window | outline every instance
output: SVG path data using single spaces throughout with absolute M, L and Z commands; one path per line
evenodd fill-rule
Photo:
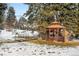
M 54 32 L 52 30 L 49 32 Z
M 51 38 L 54 36 L 52 35 L 48 36 Z

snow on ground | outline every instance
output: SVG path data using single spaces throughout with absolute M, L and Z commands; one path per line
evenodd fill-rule
M 79 47 L 62 47 L 62 48 L 54 46 L 42 45 L 37 45 L 32 43 L 26 42 L 19 42 L 17 43 L 5 43 L 0 46 L 0 55 L 3 56 L 24 56 L 29 55 L 30 56 L 35 55 L 36 56 L 41 55 L 44 56 L 42 55 L 49 56 L 79 56 Z
M 55 55 L 56 56 L 60 55 L 61 57 L 63 55 L 68 56 L 66 55 L 71 56 L 69 55 L 75 56 L 79 56 L 79 47 L 64 47 L 62 48 L 54 46 L 42 45 L 38 45 L 27 42 L 20 42 L 16 43 L 2 43 L 2 45 L 0 45 L 0 55 L 3 56 L 3 55 L 8 56 L 19 56 L 32 55 L 44 55 L 51 56 Z M 10 40 L 16 40 L 14 38 L 17 32 L 19 34 L 17 35 L 24 36 L 33 36 L 33 37 L 38 35 L 39 33 L 36 31 L 35 30 L 32 34 L 32 31 L 22 30 L 14 30 L 10 32 L 5 30 L 1 30 L 0 33 L 0 41 L 3 40 L 4 40 L 4 41 L 9 39 Z
M 14 31 L 14 32 L 19 34 L 17 35 L 24 36 L 32 36 L 30 37 L 35 36 L 39 35 L 40 34 L 36 31 L 33 32 L 29 30 L 18 30 L 20 29 Z
M 4 40 L 2 41 L 7 40 L 15 40 L 15 36 L 18 35 L 15 33 L 18 33 L 19 36 L 24 36 L 22 37 L 28 36 L 32 36 L 30 37 L 34 36 L 33 37 L 38 35 L 39 33 L 36 31 L 35 30 L 32 34 L 32 31 L 26 30 L 22 30 L 16 29 L 12 31 L 0 30 L 0 40 Z
M 8 39 L 14 40 L 13 36 L 14 38 L 15 35 L 11 32 L 5 30 L 1 30 L 0 35 L 0 40 L 10 40 Z

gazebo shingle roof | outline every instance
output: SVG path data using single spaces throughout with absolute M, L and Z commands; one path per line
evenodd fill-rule
M 47 28 L 66 28 L 59 23 L 59 22 L 55 21 L 51 23 Z

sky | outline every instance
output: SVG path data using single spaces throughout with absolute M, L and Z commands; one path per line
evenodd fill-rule
M 11 3 L 7 5 L 10 6 L 14 7 L 16 13 L 15 14 L 18 20 L 27 10 L 28 10 L 29 6 L 25 4 L 21 3 Z

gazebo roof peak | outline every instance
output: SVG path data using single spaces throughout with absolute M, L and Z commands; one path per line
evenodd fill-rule
M 50 24 L 60 24 L 60 22 L 56 21 L 55 21 Z

